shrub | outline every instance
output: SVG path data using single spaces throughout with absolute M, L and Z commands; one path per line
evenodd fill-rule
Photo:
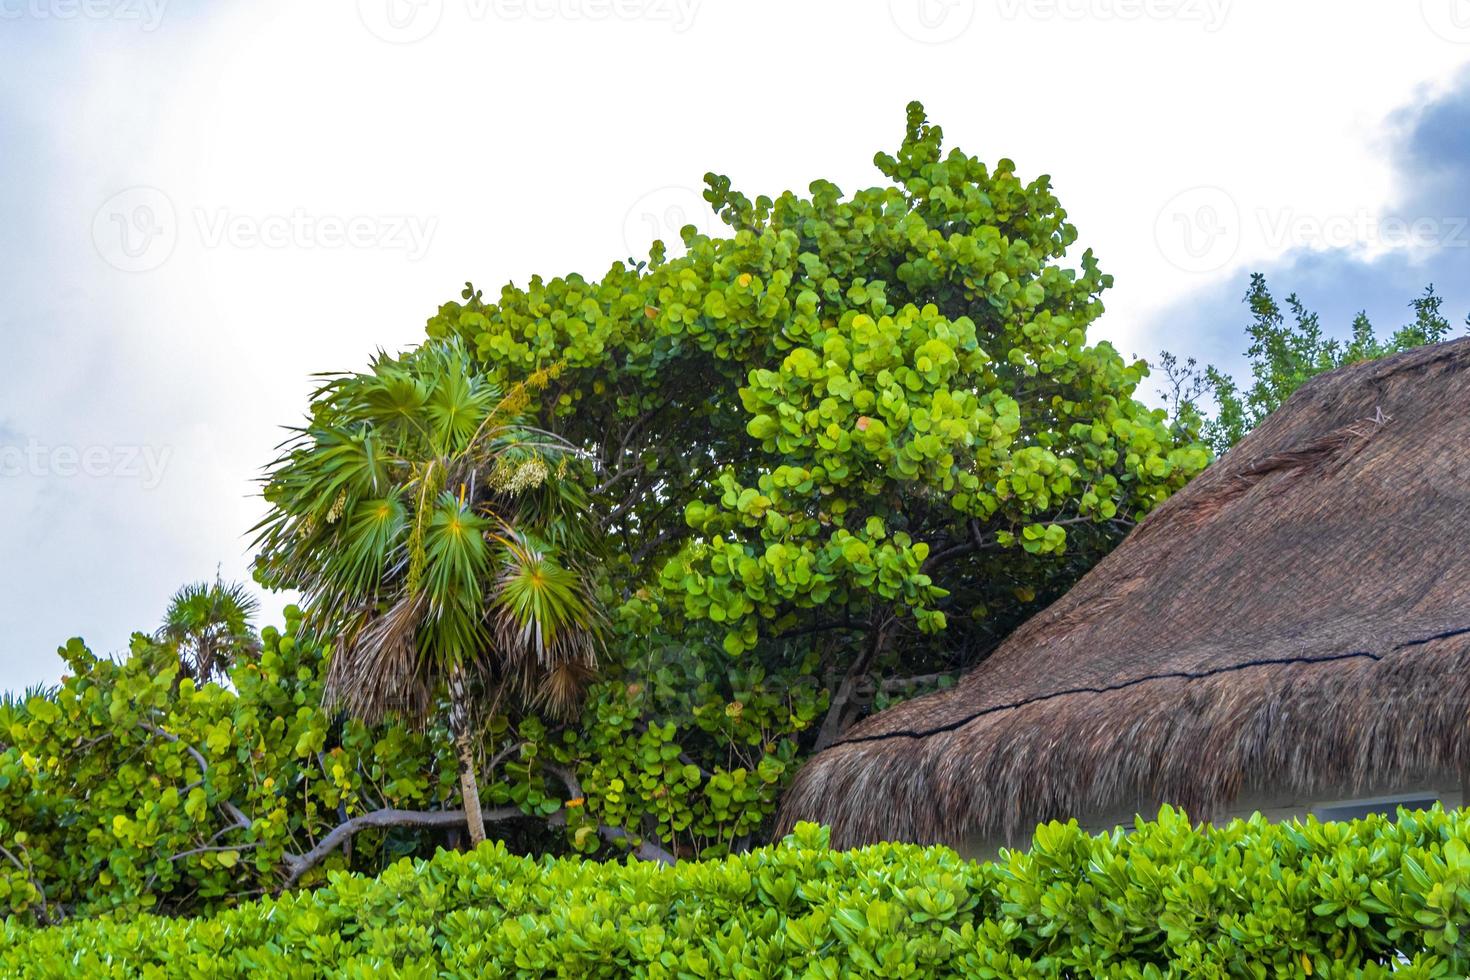
M 176 648 L 137 633 L 128 656 L 116 661 L 95 656 L 77 639 L 61 650 L 69 672 L 55 689 L 0 705 L 0 912 L 52 922 L 68 916 L 148 910 L 182 913 L 208 912 L 278 888 L 291 872 L 291 854 L 304 854 L 345 819 L 385 807 L 428 811 L 448 797 L 454 784 L 454 761 L 423 732 L 339 720 L 319 706 L 324 648 L 301 630 L 298 612 L 290 608 L 285 629 L 265 628 L 258 647 L 229 664 L 228 687 L 182 677 Z M 403 854 L 431 853 L 441 831 L 427 845 L 414 832 L 391 829 L 371 829 L 317 864 L 375 873 Z M 316 866 L 301 871 L 301 883 L 310 884 L 323 872 Z
M 515 857 L 498 844 L 396 865 L 376 879 L 338 872 L 324 888 L 248 904 L 205 919 L 101 919 L 38 931 L 8 921 L 0 935 L 0 969 L 11 976 L 280 976 L 403 977 L 529 975 L 687 977 L 727 976 L 1042 977 L 1465 977 L 1470 951 L 1461 933 L 1470 923 L 1470 815 L 1436 810 L 1345 823 L 1237 821 L 1224 828 L 1192 828 L 1184 814 L 1165 808 L 1155 822 L 1138 821 L 1133 831 L 1089 837 L 1073 823 L 1041 826 L 1030 851 L 1005 853 L 998 863 L 977 865 L 940 846 L 881 845 L 845 852 L 828 850 L 823 830 L 806 824 L 779 845 L 720 860 L 663 866 Z
M 116 661 L 97 657 L 76 639 L 61 651 L 69 672 L 56 687 L 0 700 L 0 913 L 52 925 L 69 917 L 154 911 L 175 915 L 207 914 L 286 887 L 319 884 L 329 869 L 376 874 L 401 857 L 426 855 L 457 840 L 466 826 L 455 795 L 456 763 L 442 724 L 421 731 L 393 721 L 371 726 L 321 707 L 328 652 L 291 606 L 283 630 L 264 628 L 257 644 L 236 649 L 221 681 L 204 683 L 182 676 L 176 646 L 137 633 L 128 654 Z M 631 828 L 650 826 L 683 857 L 747 848 L 779 797 L 792 766 L 795 746 L 773 719 L 800 726 L 816 712 L 813 690 L 782 690 L 757 673 L 732 670 L 719 677 L 671 657 L 640 686 L 611 679 L 595 686 L 580 737 L 535 718 L 487 714 L 477 719 L 477 747 L 486 779 L 482 796 L 492 833 L 520 851 L 647 852 Z M 683 754 L 693 732 L 719 761 L 700 769 Z M 663 720 L 639 724 L 638 708 L 657 697 Z M 733 689 L 734 711 L 714 681 Z

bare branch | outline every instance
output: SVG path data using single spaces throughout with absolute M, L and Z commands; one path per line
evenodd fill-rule
M 187 857 L 201 854 L 245 850 L 260 846 L 264 841 L 252 841 L 240 844 L 203 846 L 174 854 L 167 859 L 171 863 Z
M 490 759 L 484 768 L 487 778 L 493 775 L 495 769 L 513 753 L 529 743 L 524 740 L 519 740 L 508 745 Z
M 965 529 L 966 539 L 945 548 L 932 551 L 923 564 L 921 571 L 927 573 L 931 572 L 947 562 L 956 558 L 997 548 L 997 544 L 992 540 L 987 541 L 978 519 L 971 518 L 967 521 Z
M 852 664 L 831 696 L 828 711 L 818 732 L 813 751 L 818 753 L 834 742 L 852 721 L 851 710 L 858 683 L 886 646 L 895 619 L 891 613 L 885 613 L 882 619 L 875 625 L 869 644 Z
M 354 817 L 340 824 L 327 834 L 310 850 L 300 855 L 288 853 L 282 855 L 288 871 L 283 888 L 293 887 L 299 879 L 352 837 L 365 829 L 391 827 L 458 827 L 467 823 L 464 809 L 433 811 L 422 811 L 385 808 Z M 500 821 L 528 816 L 517 807 L 504 807 L 481 813 L 485 821 Z
M 665 529 L 645 542 L 632 557 L 632 561 L 635 566 L 640 566 L 658 550 L 663 545 L 686 532 L 688 528 L 681 528 L 674 525 Z
M 948 672 L 930 674 L 901 678 L 890 678 L 882 680 L 879 685 L 880 689 L 885 692 L 905 690 L 938 682 L 954 675 Z

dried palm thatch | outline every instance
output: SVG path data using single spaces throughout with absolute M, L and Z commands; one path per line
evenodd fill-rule
M 874 715 L 804 767 L 782 805 L 781 832 L 803 819 L 826 823 L 842 847 L 883 840 L 1018 843 L 1043 821 L 1182 805 L 1198 819 L 1214 819 L 1245 792 L 1313 794 L 1335 787 L 1364 792 L 1390 774 L 1462 778 L 1470 755 L 1470 338 L 1332 372 L 1308 383 L 1242 443 L 1160 508 L 1064 597 L 1027 623 L 954 688 Z

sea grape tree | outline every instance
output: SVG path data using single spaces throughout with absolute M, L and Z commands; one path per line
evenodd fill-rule
M 431 337 L 462 336 L 496 384 L 509 385 L 555 366 L 560 372 L 540 403 L 540 423 L 597 459 L 591 506 L 619 548 L 620 622 L 629 636 L 672 631 L 697 641 L 704 629 L 727 654 L 790 671 L 814 654 L 830 678 L 831 706 L 816 741 L 829 742 L 858 714 L 853 691 L 871 673 L 892 685 L 971 664 L 1018 622 L 1096 561 L 1139 519 L 1209 462 L 1206 447 L 1133 398 L 1147 368 L 1086 337 L 1110 282 L 1089 250 L 1072 266 L 1064 256 L 1078 236 L 1044 175 L 1025 182 L 1009 159 L 991 166 L 958 150 L 941 151 L 941 133 L 914 104 L 900 148 L 874 159 L 885 182 L 850 195 L 819 179 L 806 194 L 748 197 L 714 174 L 704 195 L 728 229 L 714 238 L 686 227 L 678 258 L 656 242 L 647 261 L 616 262 L 600 280 L 574 274 L 507 286 L 492 300 L 470 286 L 429 321 Z

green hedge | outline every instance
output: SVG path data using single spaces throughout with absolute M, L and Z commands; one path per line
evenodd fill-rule
M 377 879 L 336 873 L 328 886 L 195 919 L 87 920 L 39 931 L 9 921 L 0 936 L 0 968 L 6 976 L 334 976 L 362 978 L 519 975 L 693 977 L 721 976 L 1046 977 L 1464 977 L 1470 962 L 1464 931 L 1470 924 L 1470 814 L 1434 810 L 1344 824 L 1236 822 L 1224 828 L 1192 829 L 1185 815 L 1166 808 L 1155 822 L 1139 822 L 1133 833 L 1089 837 L 1072 824 L 1042 826 L 1029 853 L 1010 853 L 995 865 L 967 862 L 946 849 L 887 844 L 844 853 L 826 849 L 825 831 L 807 825 L 778 845 L 737 857 L 673 867 L 515 857 L 497 845 L 394 866 Z

